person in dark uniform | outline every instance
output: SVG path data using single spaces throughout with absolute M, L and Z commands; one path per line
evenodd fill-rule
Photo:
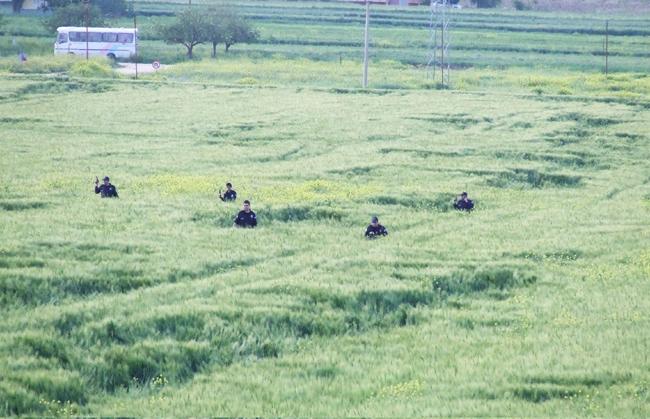
M 117 191 L 114 185 L 111 184 L 107 175 L 103 179 L 103 183 L 100 187 L 99 180 L 96 176 L 95 183 L 95 194 L 101 194 L 101 198 L 119 198 Z
M 233 227 L 244 228 L 253 228 L 257 226 L 257 221 L 256 214 L 251 210 L 249 201 L 245 200 L 243 204 L 243 210 L 239 212 L 237 216 L 234 220 Z
M 368 239 L 373 239 L 382 236 L 387 236 L 388 232 L 386 228 L 379 223 L 378 217 L 373 216 L 371 220 L 371 224 L 367 228 L 364 236 Z
M 220 188 L 219 193 L 219 198 L 223 201 L 235 201 L 237 197 L 237 192 L 233 189 L 232 190 L 232 185 L 229 181 L 226 185 L 227 190 L 223 194 Z
M 454 207 L 456 210 L 465 211 L 470 211 L 474 208 L 474 204 L 472 200 L 468 199 L 468 195 L 467 192 L 462 192 L 460 196 L 459 195 L 454 203 Z

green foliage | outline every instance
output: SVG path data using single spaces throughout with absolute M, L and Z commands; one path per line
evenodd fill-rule
M 525 0 L 514 0 L 513 5 L 517 11 L 518 10 L 521 11 L 526 10 L 530 10 L 531 8 L 530 4 Z
M 21 63 L 15 58 L 0 60 L 0 70 L 17 74 L 57 73 L 67 72 L 75 62 L 77 62 L 78 58 L 65 56 L 48 57 L 34 56 L 28 56 L 27 62 Z
M 124 15 L 127 11 L 127 0 L 92 0 L 91 4 L 99 9 L 103 15 L 110 16 L 119 16 Z M 48 7 L 55 10 L 61 8 L 66 8 L 70 6 L 75 6 L 80 7 L 84 4 L 82 0 L 48 0 Z
M 181 44 L 187 48 L 187 58 L 193 59 L 193 50 L 195 46 L 206 41 L 207 19 L 206 14 L 197 9 L 186 9 L 178 14 L 173 22 L 159 24 L 156 29 L 157 34 L 166 42 L 170 44 Z
M 69 71 L 70 75 L 81 77 L 91 77 L 108 78 L 116 76 L 107 60 L 108 59 L 98 59 L 79 61 L 73 64 Z
M 21 10 L 23 6 L 24 2 L 24 0 L 11 0 L 12 9 L 14 13 L 19 13 Z
M 88 14 L 86 14 L 86 7 L 82 4 L 68 4 L 68 5 L 56 8 L 50 17 L 43 20 L 43 24 L 50 33 L 56 33 L 56 28 L 63 26 L 86 26 L 86 17 L 88 17 L 88 26 L 105 26 L 105 22 L 102 16 L 101 10 L 96 6 L 92 6 L 88 8 Z
M 204 43 L 209 43 L 212 47 L 212 58 L 216 57 L 216 46 L 224 42 L 226 53 L 235 43 L 248 43 L 256 41 L 259 37 L 259 33 L 254 29 L 250 25 L 245 19 L 232 9 L 224 7 L 218 8 L 211 8 L 204 12 L 197 9 L 188 9 L 179 13 L 172 23 L 159 24 L 157 28 L 157 34 L 168 43 L 179 43 L 187 47 L 187 55 L 190 60 L 193 56 L 193 50 L 195 46 Z
M 259 39 L 259 32 L 250 25 L 249 22 L 237 14 L 231 12 L 224 14 L 222 22 L 223 32 L 222 40 L 225 45 L 225 51 L 228 52 L 231 46 L 237 43 L 251 43 Z
M 225 13 L 230 12 L 223 9 L 212 8 L 208 10 L 206 21 L 206 33 L 205 35 L 206 41 L 212 45 L 212 58 L 216 58 L 216 46 L 225 41 Z
M 473 4 L 474 4 L 479 8 L 492 8 L 496 7 L 500 4 L 501 0 L 471 0 Z

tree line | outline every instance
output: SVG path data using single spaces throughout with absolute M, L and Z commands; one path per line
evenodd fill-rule
M 225 8 L 212 8 L 206 10 L 188 9 L 176 15 L 174 21 L 157 25 L 156 30 L 159 37 L 169 44 L 182 44 L 187 50 L 187 55 L 190 60 L 193 56 L 193 49 L 197 44 L 208 43 L 212 45 L 212 58 L 216 57 L 216 49 L 218 44 L 224 44 L 226 53 L 233 44 L 253 42 L 259 39 L 259 32 L 250 25 L 248 21 L 231 9 Z
M 223 44 L 227 53 L 231 46 L 237 43 L 255 42 L 259 37 L 259 32 L 243 17 L 234 10 L 227 7 L 214 7 L 206 9 L 189 8 L 175 15 L 171 22 L 161 22 L 154 26 L 154 36 L 170 44 L 181 44 L 186 48 L 188 58 L 193 58 L 193 50 L 196 45 L 207 43 L 212 45 L 212 58 L 216 57 L 217 45 Z M 59 26 L 106 26 L 105 17 L 118 16 L 132 13 L 124 0 L 95 0 L 92 6 L 86 6 L 79 0 L 53 0 L 48 4 L 53 10 L 53 14 L 44 21 L 45 28 L 54 33 Z

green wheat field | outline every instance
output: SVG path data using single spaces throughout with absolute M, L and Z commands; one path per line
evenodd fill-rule
M 369 90 L 361 90 L 361 7 L 319 2 L 236 1 L 236 6 L 260 29 L 261 40 L 209 59 L 209 46 L 197 48 L 199 59 L 188 63 L 179 47 L 162 43 L 149 28 L 184 6 L 162 2 L 140 3 L 143 64 L 158 58 L 170 68 L 138 78 L 117 74 L 107 61 L 52 57 L 53 36 L 42 28 L 39 15 L 4 16 L 0 50 L 0 416 L 430 416 L 649 417 L 650 404 L 650 19 L 640 16 L 614 16 L 609 76 L 602 74 L 602 16 L 457 10 L 451 86 L 443 89 L 423 68 L 427 52 L 426 8 L 376 9 Z M 246 198 L 260 219 L 255 230 L 232 229 L 232 220 Z M 95 176 L 106 176 L 117 186 L 121 199 L 100 199 L 93 190 Z M 376 214 L 391 234 L 379 240 L 364 241 L 363 234 L 371 216 Z M 456 194 L 466 189 L 477 205 L 473 213 L 458 213 L 450 206 Z M 217 192 L 229 180 L 240 195 L 237 204 L 218 201 Z M 28 63 L 20 64 L 13 54 L 14 37 L 28 53 Z

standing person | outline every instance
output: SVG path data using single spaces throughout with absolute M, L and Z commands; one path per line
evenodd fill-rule
M 468 199 L 468 195 L 467 192 L 462 192 L 460 196 L 459 195 L 454 203 L 454 208 L 461 211 L 470 211 L 474 208 L 474 204 L 472 200 Z
M 253 228 L 257 226 L 257 221 L 256 214 L 251 210 L 250 205 L 250 201 L 245 200 L 243 204 L 243 210 L 239 212 L 234 221 L 233 227 L 244 228 Z
M 380 224 L 377 216 L 373 216 L 371 219 L 371 224 L 367 228 L 364 236 L 368 239 L 372 239 L 377 238 L 381 236 L 388 236 L 388 231 L 384 226 Z
M 114 185 L 111 184 L 108 176 L 103 177 L 103 183 L 100 187 L 99 180 L 96 176 L 95 183 L 95 194 L 101 194 L 101 198 L 119 198 L 117 191 Z
M 223 201 L 235 201 L 237 197 L 237 192 L 233 189 L 232 190 L 232 185 L 229 181 L 226 185 L 227 190 L 222 194 L 221 188 L 219 191 L 219 198 Z
M 21 51 L 18 56 L 21 63 L 25 63 L 27 60 L 27 56 L 25 52 L 23 51 Z

